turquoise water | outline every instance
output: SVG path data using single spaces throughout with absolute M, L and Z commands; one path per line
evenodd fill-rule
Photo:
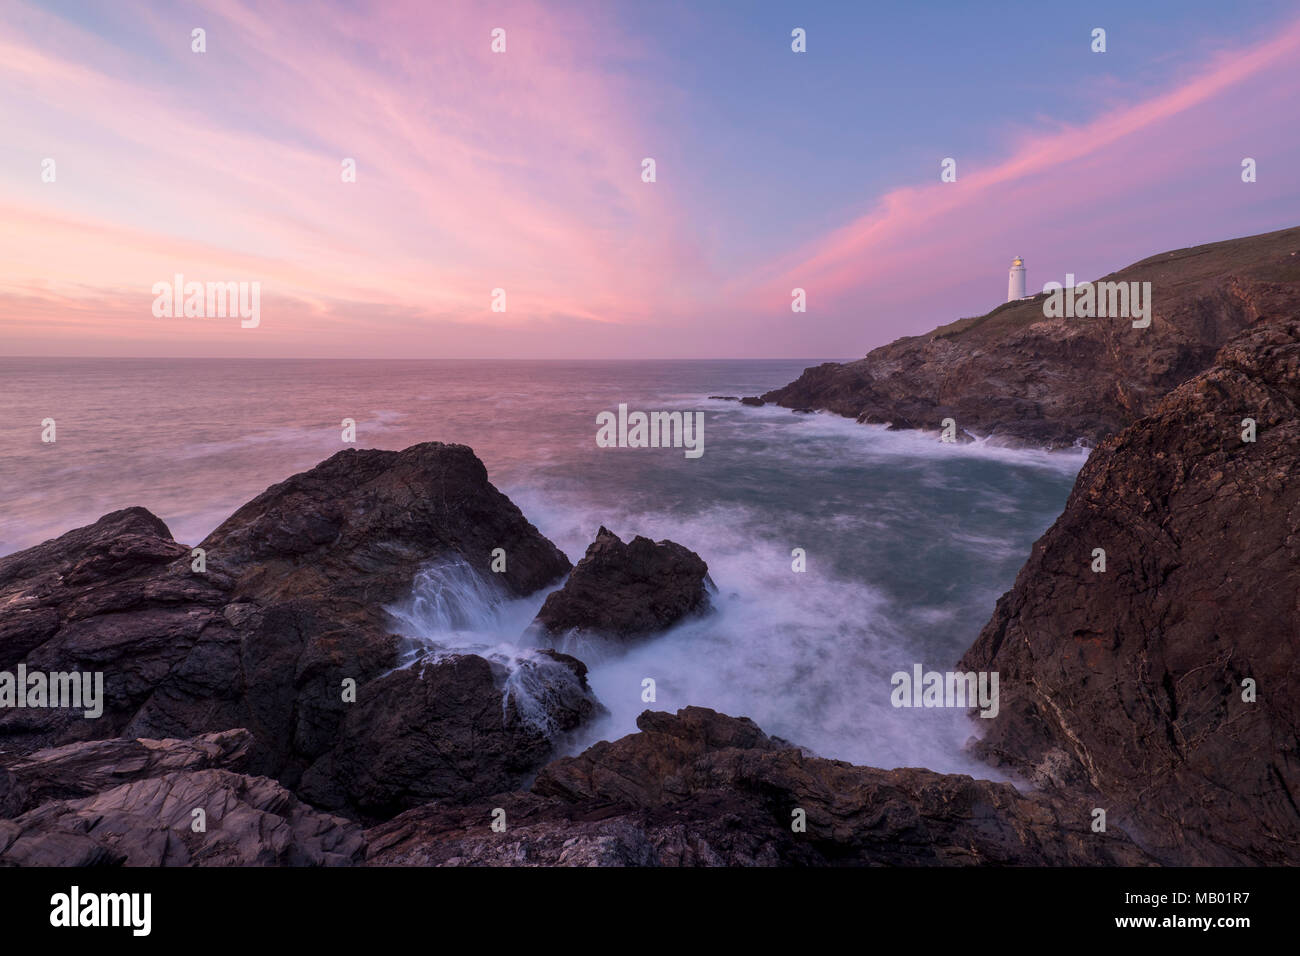
M 708 400 L 707 395 L 754 395 L 794 379 L 810 361 L 599 362 L 103 360 L 0 359 L 0 487 L 5 488 L 0 554 L 19 550 L 131 504 L 158 513 L 180 541 L 197 542 L 238 506 L 268 486 L 341 450 L 341 419 L 357 421 L 357 447 L 399 448 L 429 439 L 473 446 L 497 485 L 576 562 L 602 523 L 620 535 L 676 539 L 705 558 L 718 589 L 713 614 L 618 653 L 585 648 L 594 688 L 612 716 L 570 746 L 631 732 L 638 712 L 696 704 L 754 718 L 762 727 L 828 756 L 887 767 L 910 765 L 988 773 L 966 761 L 961 744 L 979 728 L 959 712 L 892 709 L 889 676 L 897 670 L 949 668 L 973 640 L 1040 535 L 1060 513 L 1083 456 L 941 444 L 934 437 L 855 424 L 845 419 Z M 704 455 L 688 460 L 680 449 L 598 448 L 595 415 L 622 404 L 642 410 L 704 411 Z M 419 635 L 436 643 L 510 645 L 541 599 L 476 617 L 481 634 Z M 41 420 L 55 418 L 57 442 L 41 443 Z M 791 570 L 794 548 L 806 551 L 806 573 Z M 655 703 L 642 702 L 644 679 L 655 680 Z

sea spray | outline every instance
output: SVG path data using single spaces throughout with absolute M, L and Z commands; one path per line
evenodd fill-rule
M 698 705 L 752 718 L 764 729 L 830 756 L 865 764 L 963 770 L 965 739 L 984 723 L 953 709 L 892 709 L 888 676 L 917 662 L 956 662 L 969 647 L 1040 536 L 1059 514 L 1086 455 L 996 448 L 990 443 L 942 445 L 923 434 L 862 425 L 836 416 L 722 402 L 708 403 L 709 454 L 690 461 L 676 453 L 602 450 L 592 440 L 592 412 L 630 401 L 634 408 L 693 411 L 711 394 L 755 395 L 790 381 L 816 360 L 582 363 L 409 361 L 0 359 L 0 418 L 37 422 L 54 406 L 70 421 L 97 421 L 75 461 L 38 442 L 15 443 L 0 461 L 0 484 L 8 493 L 0 534 L 0 554 L 34 545 L 138 500 L 163 519 L 180 542 L 197 543 L 236 509 L 266 488 L 338 451 L 338 430 L 316 425 L 322 408 L 348 408 L 374 447 L 398 449 L 427 440 L 468 443 L 483 461 L 493 484 L 573 560 L 580 558 L 602 523 L 620 533 L 677 540 L 706 559 L 719 589 L 715 614 L 628 647 L 582 648 L 590 683 L 612 716 L 589 727 L 590 740 L 633 733 L 640 712 Z M 424 614 L 403 599 L 393 630 L 407 635 L 408 661 L 423 653 L 479 653 L 495 661 L 525 655 L 524 632 L 545 596 L 479 592 L 485 581 L 469 579 L 462 590 L 443 591 Z M 139 397 L 133 408 L 103 419 L 123 391 Z M 807 572 L 792 572 L 791 548 L 805 549 Z M 655 681 L 656 700 L 641 699 L 645 680 Z M 230 416 L 213 418 L 214 407 L 231 407 Z
M 407 642 L 399 666 L 423 666 L 454 654 L 475 654 L 489 660 L 501 677 L 503 721 L 507 726 L 522 725 L 552 739 L 563 732 L 558 715 L 582 713 L 591 700 L 581 677 L 582 664 L 572 666 L 541 648 L 529 646 L 526 629 L 545 597 L 545 591 L 522 599 L 513 597 L 491 576 L 482 574 L 457 555 L 424 566 L 417 572 L 408 601 L 387 608 L 395 629 Z
M 896 709 L 890 701 L 890 675 L 924 658 L 956 660 L 971 643 L 1037 537 L 1055 516 L 1086 453 L 1058 454 L 977 444 L 945 448 L 923 435 L 869 427 L 829 416 L 792 417 L 786 410 L 736 408 L 715 413 L 717 434 L 725 435 L 729 453 L 693 476 L 689 496 L 629 495 L 624 483 L 576 488 L 537 476 L 506 489 L 540 529 L 571 555 L 582 554 L 597 526 L 677 541 L 704 556 L 718 589 L 714 613 L 627 647 L 564 647 L 589 664 L 591 685 L 610 713 L 578 745 L 635 732 L 637 716 L 646 709 L 670 711 L 692 704 L 752 718 L 764 729 L 824 755 L 882 767 L 925 766 L 944 771 L 990 773 L 965 754 L 964 743 L 981 728 L 961 709 Z M 793 547 L 805 549 L 808 571 L 794 574 L 790 554 Z M 649 704 L 640 696 L 646 680 L 654 681 L 656 700 Z
M 521 599 L 513 596 L 493 577 L 478 572 L 463 558 L 457 555 L 426 564 L 415 575 L 409 598 L 404 602 L 386 608 L 396 632 L 407 639 L 404 663 L 430 652 L 453 652 L 476 653 L 486 656 L 494 652 L 508 654 L 517 648 L 519 637 L 535 615 L 545 597 L 544 591 Z

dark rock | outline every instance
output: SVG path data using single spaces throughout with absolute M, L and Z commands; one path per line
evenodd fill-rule
M 566 557 L 531 525 L 513 503 L 490 484 L 485 467 L 468 446 L 428 442 L 401 451 L 347 450 L 274 486 L 239 509 L 202 543 L 220 572 L 235 580 L 237 597 L 253 596 L 262 601 L 311 595 L 349 612 L 385 603 L 406 592 L 417 569 L 436 555 L 457 554 L 481 573 L 489 574 L 493 548 L 504 548 L 508 554 L 507 571 L 493 576 L 513 594 L 526 595 L 555 581 L 570 569 Z
M 371 819 L 385 818 L 432 799 L 463 801 L 522 786 L 553 753 L 553 739 L 583 723 L 600 710 L 587 684 L 585 664 L 564 655 L 517 659 L 512 672 L 506 665 L 472 655 L 453 655 L 434 660 L 425 660 L 385 676 L 362 688 L 344 723 L 339 743 L 304 775 L 298 791 L 321 807 L 354 810 Z
M 711 395 L 707 397 L 711 400 L 734 401 L 738 401 L 740 400 L 738 396 Z
M 1081 472 L 1063 514 L 1040 541 L 961 667 L 1000 672 L 1001 712 L 978 747 L 985 756 L 1013 767 L 1042 786 L 1088 794 L 1141 840 L 1160 861 L 1172 864 L 1295 864 L 1300 861 L 1300 674 L 1296 666 L 1296 626 L 1300 597 L 1300 321 L 1292 318 L 1258 326 L 1225 346 L 1213 367 L 1170 393 L 1151 414 L 1099 446 Z M 1257 420 L 1257 442 L 1242 441 L 1243 418 Z M 1093 573 L 1093 548 L 1105 549 L 1106 572 Z M 1258 701 L 1243 701 L 1243 681 L 1249 678 L 1258 686 Z
M 0 669 L 12 672 L 23 662 L 29 671 L 103 673 L 104 707 L 100 718 L 85 718 L 83 708 L 10 709 L 0 710 L 0 748 L 14 754 L 73 741 L 119 736 L 165 674 L 180 666 L 202 638 L 213 640 L 228 630 L 221 610 L 227 594 L 216 582 L 190 570 L 190 550 L 174 541 L 164 523 L 141 507 L 109 513 L 95 523 L 0 560 L 0 605 L 6 609 L 0 620 Z M 232 720 L 209 730 L 239 725 Z
M 170 772 L 207 769 L 242 770 L 246 765 L 253 738 L 245 729 L 235 729 L 184 740 L 155 740 L 120 738 L 76 743 L 35 752 L 12 761 L 3 769 L 21 791 L 22 798 L 0 812 L 0 816 L 11 817 L 53 799 L 79 798 L 110 789 L 126 782 L 160 776 Z
M 195 865 L 234 866 L 265 865 L 345 865 L 360 861 L 365 848 L 362 832 L 354 823 L 310 809 L 271 779 L 212 769 L 172 772 L 127 783 L 86 798 L 51 801 L 12 820 L 0 820 L 0 865 L 65 866 L 124 864 L 132 866 Z M 196 808 L 204 811 L 206 832 L 194 832 Z
M 653 542 L 640 535 L 626 543 L 603 526 L 562 588 L 548 595 L 533 625 L 554 638 L 572 632 L 625 639 L 665 630 L 689 615 L 708 607 L 708 565 L 691 550 L 670 541 Z
M 766 404 L 763 398 L 749 396 L 740 398 L 740 403 L 747 406 L 760 407 Z
M 1013 786 L 913 769 L 883 771 L 815 757 L 786 742 L 765 736 L 752 722 L 689 706 L 675 715 L 647 712 L 637 721 L 642 731 L 555 762 L 540 773 L 531 794 L 504 794 L 474 806 L 433 805 L 412 810 L 367 832 L 369 865 L 1027 865 L 1142 864 L 1150 861 L 1116 826 L 1103 834 L 1092 833 L 1089 805 L 1054 795 L 1021 795 Z M 491 831 L 492 812 L 505 810 L 505 832 Z M 807 832 L 793 832 L 795 810 L 806 814 Z
M 400 663 L 405 644 L 392 633 L 385 607 L 407 597 L 417 571 L 427 563 L 456 559 L 488 575 L 493 549 L 506 549 L 508 571 L 491 577 L 509 595 L 523 595 L 556 581 L 569 570 L 569 561 L 489 482 L 483 465 L 466 446 L 425 443 L 400 452 L 348 450 L 267 490 L 239 510 L 204 541 L 206 573 L 192 571 L 190 549 L 173 541 L 165 525 L 142 508 L 127 509 L 26 551 L 0 559 L 0 668 L 24 662 L 31 671 L 102 671 L 106 704 L 98 720 L 65 708 L 10 709 L 0 712 L 0 750 L 16 755 L 79 741 L 120 737 L 181 738 L 243 726 L 254 736 L 247 769 L 294 787 L 304 771 L 337 748 L 353 746 L 341 737 L 349 712 L 342 693 L 344 679 L 370 691 L 369 706 L 384 689 L 406 692 L 401 682 L 379 680 Z M 432 716 L 422 721 L 405 702 L 394 706 L 422 726 L 441 726 Z M 476 707 L 505 708 L 500 690 L 493 701 L 476 699 Z M 569 726 L 574 716 L 567 710 L 550 716 L 557 725 Z M 542 761 L 550 752 L 530 740 L 527 752 Z M 574 702 L 558 693 L 553 700 L 565 708 Z
M 583 813 L 557 801 L 519 792 L 499 795 L 480 805 L 430 804 L 410 810 L 391 821 L 367 831 L 367 865 L 372 866 L 659 866 L 659 854 L 644 823 L 624 811 Z M 504 810 L 506 831 L 498 833 L 491 830 L 493 811 Z
M 978 318 L 963 319 L 925 335 L 902 338 L 848 364 L 828 363 L 808 369 L 795 382 L 761 396 L 784 407 L 817 407 L 867 423 L 937 430 L 943 417 L 954 417 L 960 429 L 1010 442 L 1066 448 L 1082 439 L 1090 446 L 1153 411 L 1164 394 L 1210 366 L 1216 351 L 1237 333 L 1268 317 L 1295 315 L 1300 306 L 1300 276 L 1294 255 L 1300 248 L 1300 228 L 1162 253 L 1097 281 L 1152 282 L 1152 325 L 1136 330 L 1127 318 L 1044 318 L 1043 297 L 1006 303 Z
M 17 816 L 29 806 L 29 792 L 22 782 L 5 768 L 0 766 L 0 819 Z

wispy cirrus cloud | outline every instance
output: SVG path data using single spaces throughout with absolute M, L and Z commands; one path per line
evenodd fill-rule
M 118 316 L 140 309 L 138 324 L 110 328 L 116 338 L 165 335 L 148 313 L 150 284 L 180 271 L 196 278 L 256 279 L 290 305 L 267 325 L 312 337 L 321 308 L 402 310 L 417 324 L 430 317 L 508 326 L 560 315 L 577 324 L 629 322 L 664 307 L 690 283 L 664 284 L 661 275 L 703 274 L 704 262 L 667 190 L 649 188 L 638 176 L 647 135 L 624 108 L 629 95 L 589 52 L 611 44 L 604 25 L 535 3 L 506 3 L 485 17 L 473 3 L 384 5 L 365 11 L 333 6 L 304 22 L 300 5 L 213 1 L 180 16 L 145 4 L 125 5 L 116 12 L 137 30 L 126 47 L 29 6 L 0 33 L 0 82 L 22 95 L 6 98 L 0 119 L 14 134 L 0 206 L 8 223 L 0 249 L 7 264 L 1 292 L 58 301 L 71 283 L 121 297 Z M 198 21 L 206 29 L 208 52 L 192 54 L 188 31 Z M 489 295 L 496 286 L 508 290 L 509 312 L 490 313 Z M 48 155 L 58 163 L 56 184 L 39 182 L 39 160 Z M 507 54 L 490 52 L 490 29 L 507 28 Z M 339 182 L 343 157 L 357 161 L 358 183 Z
M 1250 232 L 1252 218 L 1263 206 L 1290 198 L 1291 207 L 1274 229 L 1300 220 L 1295 181 L 1286 172 L 1300 157 L 1300 134 L 1283 128 L 1282 118 L 1300 98 L 1300 24 L 1299 20 L 1255 46 L 1219 53 L 1180 83 L 1079 124 L 1061 124 L 1049 132 L 1022 136 L 1002 159 L 958 156 L 958 182 L 940 183 L 938 156 L 928 183 L 891 190 L 850 221 L 742 279 L 733 289 L 756 289 L 753 308 L 775 314 L 773 302 L 788 308 L 791 287 L 805 287 L 822 314 L 862 316 L 865 323 L 893 324 L 894 334 L 914 333 L 958 316 L 941 314 L 908 323 L 899 313 L 922 311 L 954 289 L 973 289 L 987 277 L 988 293 L 972 299 L 971 315 L 994 303 L 1005 284 L 1005 264 L 1013 255 L 1029 255 L 1041 282 L 1063 279 L 1065 270 L 1087 275 L 1092 267 L 1111 269 L 1165 248 L 1231 236 L 1240 222 Z M 1265 182 L 1242 184 L 1239 163 L 1244 156 L 1260 157 L 1270 174 Z
M 475 3 L 324 4 L 306 16 L 298 3 L 212 0 L 183 8 L 126 0 L 80 25 L 36 5 L 12 0 L 0 29 L 0 222 L 0 347 L 14 352 L 152 354 L 633 356 L 848 355 L 998 303 L 1010 257 L 1027 256 L 1031 283 L 1099 273 L 1159 250 L 1295 224 L 1300 134 L 1287 120 L 1300 96 L 1300 22 L 1210 56 L 1187 53 L 1178 74 L 1158 88 L 1094 76 L 1096 109 L 1079 122 L 1017 116 L 1015 102 L 998 105 L 1003 136 L 968 152 L 957 141 L 958 183 L 938 183 L 939 157 L 897 178 L 912 184 L 879 193 L 850 194 L 810 213 L 838 226 L 771 259 L 785 239 L 775 216 L 761 243 L 722 228 L 725 207 L 709 200 L 727 182 L 727 163 L 791 162 L 709 139 L 710 91 L 673 78 L 663 49 L 627 30 L 609 5 L 512 0 L 486 11 Z M 264 319 L 254 336 L 232 322 L 155 320 L 150 288 L 179 272 L 192 279 L 261 281 Z M 651 186 L 639 180 L 641 158 L 676 153 L 670 173 Z M 1260 182 L 1240 183 L 1240 158 L 1259 158 Z M 791 314 L 790 289 L 807 288 L 810 313 Z M 491 53 L 490 30 L 507 29 L 508 53 Z M 206 29 L 208 53 L 190 52 L 190 29 Z M 339 182 L 342 158 L 356 159 L 358 183 Z M 58 162 L 57 184 L 39 181 L 44 156 Z M 505 287 L 510 311 L 491 312 L 490 292 Z

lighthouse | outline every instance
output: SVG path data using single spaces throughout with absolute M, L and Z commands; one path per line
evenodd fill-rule
M 1025 297 L 1025 268 L 1022 257 L 1016 256 L 1010 268 L 1008 284 L 1008 294 L 1007 301 L 1014 301 Z

